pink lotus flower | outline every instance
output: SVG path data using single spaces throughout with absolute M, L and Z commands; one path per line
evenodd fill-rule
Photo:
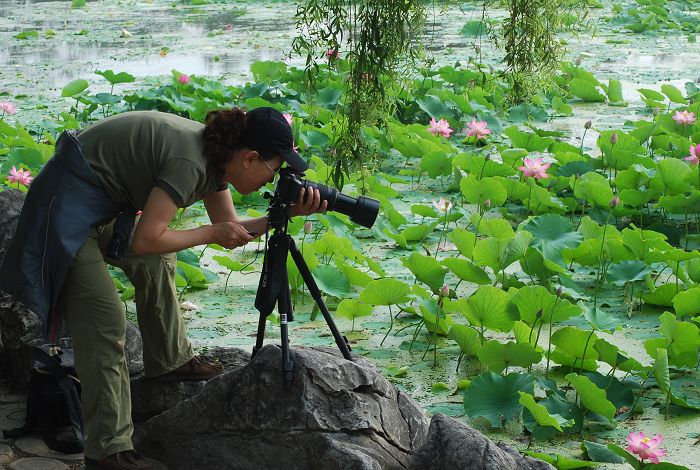
M 29 185 L 34 178 L 30 176 L 32 171 L 28 170 L 18 169 L 14 166 L 12 166 L 7 177 L 7 180 L 12 183 L 16 183 L 21 184 L 25 186 L 29 186 Z
M 539 157 L 535 159 L 524 158 L 523 162 L 524 166 L 518 167 L 518 170 L 523 171 L 523 175 L 526 177 L 534 177 L 539 180 L 540 179 L 544 179 L 549 177 L 546 171 L 552 163 L 543 163 L 543 159 Z
M 440 198 L 440 200 L 438 201 L 433 201 L 433 206 L 439 211 L 445 213 L 451 209 L 453 205 L 450 201 L 444 198 Z
M 441 119 L 437 121 L 433 118 L 431 118 L 429 127 L 428 131 L 435 135 L 439 134 L 447 138 L 453 133 L 453 129 L 450 128 L 449 123 L 445 119 Z
M 636 433 L 632 431 L 626 438 L 628 445 L 625 449 L 629 452 L 636 454 L 640 457 L 643 462 L 646 459 L 650 460 L 653 464 L 659 464 L 659 457 L 666 456 L 666 450 L 659 447 L 663 439 L 662 435 L 657 434 L 652 438 L 647 438 L 643 432 Z
M 469 130 L 467 133 L 467 137 L 471 137 L 473 136 L 478 140 L 485 137 L 493 131 L 487 128 L 488 124 L 486 121 L 477 121 L 475 117 L 472 117 L 472 121 L 467 123 L 467 126 Z
M 14 104 L 8 101 L 0 101 L 0 110 L 2 110 L 3 114 L 9 114 L 7 115 L 15 114 L 16 112 L 16 108 Z
M 672 119 L 679 125 L 690 125 L 694 124 L 696 120 L 696 116 L 694 112 L 690 112 L 686 110 L 687 111 L 676 111 Z
M 185 74 L 181 74 L 178 78 L 178 83 L 180 83 L 182 85 L 186 85 L 190 83 L 190 78 L 189 76 Z
M 688 156 L 683 159 L 693 165 L 698 165 L 700 162 L 700 144 L 693 146 L 692 144 L 690 147 L 690 155 Z
M 340 52 L 334 49 L 328 49 L 326 52 L 326 57 L 333 60 L 341 58 L 340 57 Z
M 291 128 L 292 124 L 293 118 L 292 114 L 288 113 L 283 113 L 283 116 Z

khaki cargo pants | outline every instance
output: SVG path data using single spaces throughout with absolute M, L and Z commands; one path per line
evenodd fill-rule
M 93 228 L 87 240 L 77 253 L 71 265 L 61 292 L 59 307 L 72 334 L 76 369 L 81 381 L 82 393 L 81 399 L 86 429 L 85 457 L 101 459 L 114 453 L 133 449 L 131 438 L 133 431 L 129 376 L 124 351 L 126 322 L 124 308 L 106 266 L 105 261 L 124 270 L 134 286 L 138 322 L 143 340 L 143 357 L 146 376 L 158 376 L 175 369 L 189 361 L 193 356 L 193 350 L 186 334 L 186 327 L 181 317 L 174 282 L 176 254 L 136 256 L 130 249 L 120 261 L 105 259 L 104 250 L 111 236 L 111 225 L 101 230 Z

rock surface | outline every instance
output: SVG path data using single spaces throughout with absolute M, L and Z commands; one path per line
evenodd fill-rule
M 132 412 L 132 417 L 135 422 L 142 422 L 171 408 L 181 402 L 198 394 L 204 389 L 206 381 L 162 382 L 142 376 L 131 378 Z M 223 348 L 217 347 L 209 350 L 205 357 L 210 356 L 219 360 L 223 365 L 226 371 L 232 371 L 247 365 L 250 359 L 250 353 L 236 348 Z
M 139 451 L 165 462 L 171 470 L 182 470 L 194 468 L 241 469 L 326 469 L 402 469 L 408 467 L 412 453 L 420 447 L 427 432 L 428 424 L 419 405 L 377 373 L 373 365 L 362 359 L 350 363 L 336 352 L 304 348 L 293 348 L 289 354 L 295 364 L 293 385 L 290 391 L 284 387 L 281 371 L 281 351 L 277 346 L 267 345 L 247 365 L 208 382 L 200 394 L 149 420 L 137 429 L 135 444 Z
M 427 437 L 424 444 L 417 452 L 412 463 L 412 468 L 416 470 L 423 469 L 458 470 L 549 470 L 554 469 L 548 463 L 528 457 L 521 456 L 517 451 L 508 446 L 495 443 L 464 423 L 443 414 L 436 414 L 431 421 Z

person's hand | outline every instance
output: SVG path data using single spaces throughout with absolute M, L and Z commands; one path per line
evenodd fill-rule
M 292 207 L 289 212 L 290 217 L 299 216 L 303 216 L 326 211 L 328 204 L 327 200 L 321 201 L 320 190 L 308 187 L 300 189 L 298 198 L 296 202 Z
M 212 242 L 220 245 L 228 249 L 232 249 L 246 244 L 254 239 L 241 224 L 230 222 L 223 222 L 211 225 L 212 231 Z

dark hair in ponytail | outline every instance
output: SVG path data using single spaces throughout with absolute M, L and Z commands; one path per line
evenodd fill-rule
M 211 111 L 206 115 L 203 137 L 204 142 L 203 151 L 204 156 L 210 161 L 219 172 L 223 173 L 225 165 L 231 160 L 233 152 L 247 147 L 244 142 L 244 138 L 246 129 L 246 115 L 244 111 L 238 108 L 233 108 L 226 110 L 219 110 Z

